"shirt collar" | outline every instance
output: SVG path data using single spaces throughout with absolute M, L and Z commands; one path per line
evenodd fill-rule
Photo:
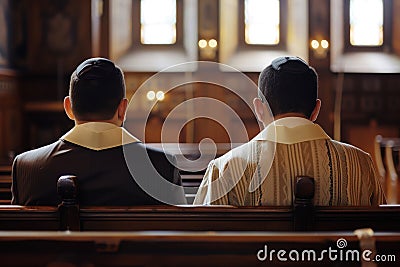
M 271 123 L 252 140 L 263 141 L 269 141 L 286 144 L 291 144 L 314 140 L 323 139 L 331 139 L 320 126 L 314 123 L 307 119 L 298 117 L 285 117 L 277 120 Z
M 99 122 L 90 122 L 86 123 L 77 125 L 73 128 L 70 131 L 60 138 L 61 140 L 65 140 L 78 145 L 97 151 L 136 142 L 140 142 L 137 138 L 132 135 L 122 127 L 119 127 L 111 123 Z

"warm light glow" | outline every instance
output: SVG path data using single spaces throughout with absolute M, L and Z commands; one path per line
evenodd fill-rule
M 313 39 L 310 43 L 311 46 L 313 50 L 313 56 L 317 58 L 326 58 L 328 51 L 329 43 L 328 41 L 324 39 L 319 41 L 317 39 Z
M 158 101 L 160 101 L 164 100 L 165 96 L 164 92 L 160 91 L 159 90 L 156 94 L 156 97 Z
M 217 40 L 213 39 L 210 39 L 208 43 L 209 47 L 214 48 L 216 48 L 218 44 Z
M 383 43 L 383 15 L 384 17 L 383 8 L 383 0 L 350 0 L 350 41 L 351 45 L 356 46 L 381 46 Z
M 155 92 L 151 90 L 151 92 L 150 90 L 147 94 L 147 99 L 151 101 L 155 99 L 156 97 L 156 93 Z
M 319 46 L 319 42 L 316 40 L 312 40 L 311 42 L 311 46 L 313 49 L 317 49 Z
M 141 32 L 141 42 L 144 44 L 174 44 L 176 41 L 176 0 L 141 0 L 140 12 Z
M 321 47 L 325 49 L 327 49 L 329 46 L 329 42 L 326 40 L 322 40 L 321 43 Z
M 198 46 L 203 49 L 204 48 L 207 46 L 207 41 L 205 39 L 201 39 L 200 41 L 199 39 Z
M 275 45 L 279 43 L 280 35 L 280 0 L 245 0 L 244 4 L 245 20 L 245 42 L 248 44 L 254 44 Z

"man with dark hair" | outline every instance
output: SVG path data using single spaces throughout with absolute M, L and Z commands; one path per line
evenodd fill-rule
M 75 121 L 75 127 L 55 142 L 49 145 L 23 153 L 15 158 L 12 171 L 12 204 L 27 205 L 57 205 L 61 202 L 57 192 L 57 182 L 59 177 L 63 175 L 76 175 L 78 184 L 78 200 L 81 205 L 140 205 L 165 203 L 172 204 L 185 204 L 180 175 L 174 164 L 175 158 L 160 151 L 147 147 L 123 128 L 128 101 L 125 97 L 125 82 L 121 69 L 108 59 L 102 58 L 91 58 L 81 63 L 71 75 L 69 95 L 64 100 L 64 108 L 69 118 Z
M 385 203 L 385 198 L 379 180 L 379 176 L 369 155 L 356 147 L 333 140 L 326 134 L 320 126 L 314 123 L 320 111 L 321 102 L 318 98 L 318 77 L 316 71 L 303 60 L 297 57 L 279 57 L 261 72 L 259 79 L 259 86 L 258 97 L 253 102 L 258 120 L 264 125 L 264 129 L 255 137 L 247 143 L 210 162 L 203 180 L 195 199 L 194 204 L 228 204 L 237 206 L 282 205 L 288 206 L 293 204 L 294 187 L 296 176 L 309 176 L 314 178 L 315 182 L 314 204 L 325 206 L 368 205 L 377 205 Z
M 267 101 L 274 117 L 284 114 L 293 113 L 300 113 L 307 118 L 311 118 L 313 110 L 317 107 L 319 112 L 321 101 L 317 98 L 318 86 L 318 77 L 316 72 L 313 68 L 309 66 L 299 58 L 298 60 L 293 60 L 284 65 L 287 68 L 292 65 L 292 71 L 283 71 L 275 70 L 272 65 L 269 66 L 262 71 L 259 78 L 259 98 Z

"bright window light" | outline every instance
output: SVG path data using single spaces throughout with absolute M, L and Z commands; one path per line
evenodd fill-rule
M 141 0 L 141 11 L 140 15 L 141 27 L 141 44 L 174 44 L 176 41 L 176 0 Z
M 280 20 L 280 0 L 245 0 L 244 4 L 245 20 L 245 43 L 250 44 L 275 45 L 279 43 L 280 34 L 279 30 Z
M 351 45 L 356 46 L 381 46 L 383 43 L 383 22 L 384 18 L 383 5 L 383 0 L 350 0 L 350 41 Z

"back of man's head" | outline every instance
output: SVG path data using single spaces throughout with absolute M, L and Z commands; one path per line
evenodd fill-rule
M 91 58 L 81 63 L 71 75 L 69 93 L 71 100 L 72 110 L 76 118 L 76 119 L 85 121 L 108 120 L 113 117 L 121 101 L 125 96 L 125 83 L 123 73 L 120 68 L 111 61 L 104 58 Z
M 261 98 L 267 101 L 274 116 L 275 116 L 287 113 L 300 113 L 304 115 L 308 118 L 310 117 L 315 106 L 318 95 L 318 77 L 316 71 L 303 60 L 297 57 L 279 57 L 261 72 L 259 79 L 259 94 L 262 93 Z

